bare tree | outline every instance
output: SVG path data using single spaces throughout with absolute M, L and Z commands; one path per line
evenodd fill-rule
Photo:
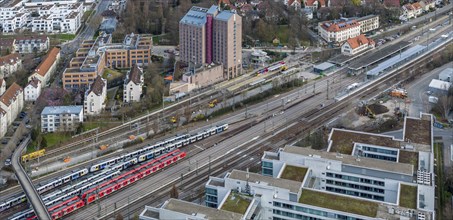
M 118 213 L 115 218 L 115 220 L 123 220 L 124 219 L 122 215 L 119 213 Z
M 172 189 L 170 191 L 170 198 L 179 198 L 179 193 L 176 187 L 176 185 L 173 185 Z
M 438 97 L 438 101 L 434 107 L 434 110 L 441 114 L 444 119 L 447 119 L 450 111 L 452 110 L 453 106 L 453 87 L 451 87 L 450 86 L 449 91 L 447 94 L 443 94 Z

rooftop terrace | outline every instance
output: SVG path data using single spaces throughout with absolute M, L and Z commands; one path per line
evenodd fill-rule
M 406 141 L 410 141 L 412 143 L 416 143 L 420 144 L 431 145 L 431 129 L 429 129 L 431 126 L 431 118 L 427 119 L 423 119 L 419 119 L 406 117 L 405 130 L 405 137 L 404 137 Z
M 304 204 L 321 207 L 334 210 L 342 211 L 370 217 L 376 217 L 378 208 L 378 203 L 373 202 L 354 198 L 316 191 L 304 189 L 300 198 L 299 197 L 299 202 Z
M 308 168 L 302 167 L 293 166 L 289 165 L 286 165 L 284 170 L 280 178 L 285 179 L 292 180 L 300 182 L 303 182 L 304 179 L 308 170 Z
M 243 171 L 235 170 L 233 170 L 228 178 L 235 179 L 244 181 L 248 181 L 247 180 L 251 183 L 266 184 L 270 186 L 287 189 L 294 193 L 298 193 L 301 187 L 302 183 L 296 181 L 270 177 L 268 176 L 263 176 L 259 174 L 253 173 L 249 173 L 249 178 L 247 178 L 247 172 Z
M 335 127 L 332 131 L 331 137 L 330 139 L 332 142 L 329 152 L 338 152 L 338 153 L 351 155 L 353 150 L 354 144 L 355 143 L 371 144 L 372 145 L 389 147 L 394 148 L 400 148 L 401 142 L 394 140 L 392 136 L 387 136 L 381 135 L 355 131 L 347 130 L 335 129 Z
M 393 162 L 370 158 L 361 158 L 359 161 L 355 156 L 349 155 L 338 155 L 334 153 L 323 151 L 315 150 L 307 148 L 287 146 L 283 148 L 283 152 L 298 154 L 306 156 L 311 156 L 309 155 L 317 156 L 331 160 L 341 161 L 345 165 L 349 165 L 357 167 L 364 167 L 373 170 L 380 170 L 398 173 L 408 175 L 413 175 L 413 166 L 410 164 Z
M 223 210 L 238 213 L 244 215 L 251 202 L 252 198 L 248 197 L 243 194 L 239 194 L 234 192 L 231 192 L 228 197 L 225 201 L 221 208 L 221 210 Z
M 207 219 L 241 219 L 242 215 L 237 213 L 208 207 L 201 205 L 180 200 L 173 199 L 169 199 L 164 205 L 162 208 L 182 213 L 189 215 L 196 216 L 199 214 L 203 215 Z
M 403 184 L 401 184 L 400 195 L 400 201 L 399 205 L 403 207 L 414 209 L 417 209 L 417 186 L 411 186 Z

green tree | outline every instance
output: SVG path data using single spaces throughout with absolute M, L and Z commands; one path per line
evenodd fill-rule
M 48 147 L 47 146 L 47 141 L 45 137 L 43 136 L 42 135 L 41 145 L 40 143 L 41 149 Z
M 36 128 L 32 130 L 31 133 L 31 137 L 32 141 L 36 141 L 38 136 L 40 135 L 40 130 L 37 129 L 39 128 Z

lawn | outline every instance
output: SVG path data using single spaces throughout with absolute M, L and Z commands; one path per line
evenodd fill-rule
M 62 143 L 70 139 L 71 137 L 71 135 L 67 133 L 56 132 L 54 133 L 48 133 L 43 135 L 47 142 L 47 147 L 52 147 L 52 146 L 57 144 Z
M 118 78 L 123 77 L 123 73 L 122 73 L 118 71 L 107 68 L 105 68 L 102 76 L 103 78 L 109 80 L 107 81 L 113 80 Z
M 246 211 L 250 204 L 251 200 L 245 199 L 245 196 L 237 194 L 232 192 L 224 203 L 221 208 L 223 210 L 229 211 L 241 214 L 245 214 Z
M 286 179 L 302 182 L 305 177 L 306 174 L 308 169 L 303 167 L 299 167 L 295 166 L 287 165 L 284 170 L 281 176 L 282 179 Z
M 416 186 L 412 186 L 401 184 L 400 197 L 400 206 L 413 209 L 417 209 L 417 203 L 416 205 L 417 199 L 417 188 Z
M 82 21 L 86 21 L 87 19 L 93 11 L 95 12 L 95 10 L 87 10 L 88 11 L 84 12 L 82 19 Z
M 75 34 L 54 34 L 56 35 L 52 35 L 52 37 L 60 40 L 65 41 L 73 40 L 76 36 Z
M 377 203 L 363 200 L 355 199 L 350 197 L 342 196 L 326 193 L 304 189 L 301 196 L 299 200 L 300 203 L 317 206 L 340 211 L 347 212 L 370 217 L 376 217 L 377 213 L 378 205 Z
M 281 46 L 282 45 L 286 45 L 288 41 L 289 29 L 287 25 L 279 25 L 277 29 L 276 36 L 279 38 Z

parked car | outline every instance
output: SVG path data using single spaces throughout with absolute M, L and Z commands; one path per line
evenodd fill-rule
M 8 159 L 6 159 L 4 164 L 6 165 L 4 166 L 10 166 L 11 164 L 11 160 L 9 157 Z
M 1 143 L 5 145 L 8 144 L 8 140 L 7 139 L 3 139 Z

